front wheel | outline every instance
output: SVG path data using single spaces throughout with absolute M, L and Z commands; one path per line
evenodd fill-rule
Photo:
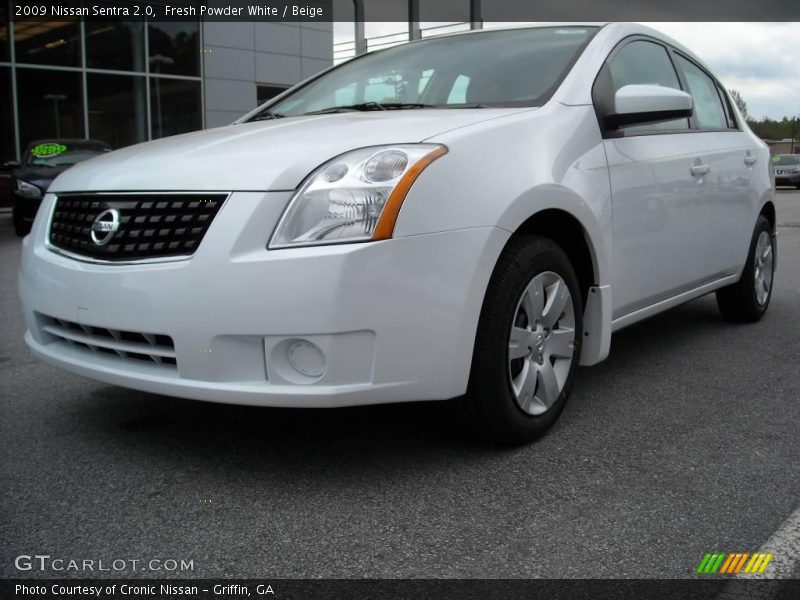
M 774 274 L 774 253 L 772 228 L 765 216 L 759 216 L 752 238 L 747 260 L 739 281 L 716 292 L 717 303 L 722 314 L 726 319 L 747 322 L 756 322 L 765 314 L 771 298 Z
M 512 240 L 498 261 L 489 284 L 479 322 L 467 395 L 458 401 L 463 420 L 476 432 L 493 441 L 506 444 L 518 444 L 531 441 L 542 435 L 556 420 L 565 406 L 578 361 L 582 327 L 582 302 L 577 278 L 566 254 L 554 241 L 537 236 L 521 236 Z

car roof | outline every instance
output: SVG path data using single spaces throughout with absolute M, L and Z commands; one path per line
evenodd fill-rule
M 417 43 L 446 37 L 478 35 L 493 32 L 516 30 L 552 28 L 587 27 L 600 28 L 605 39 L 612 38 L 616 39 L 615 45 L 624 38 L 636 35 L 641 35 L 653 38 L 672 46 L 686 54 L 708 71 L 710 69 L 690 50 L 669 36 L 654 28 L 634 22 L 565 22 L 563 23 L 518 23 L 484 29 L 480 29 L 452 32 L 416 40 L 409 43 Z
M 620 39 L 634 35 L 644 35 L 658 39 L 694 56 L 691 51 L 667 35 L 654 28 L 637 23 L 629 22 L 560 22 L 558 23 L 516 23 L 496 27 L 450 32 L 424 38 L 406 43 L 415 43 L 448 37 L 478 35 L 493 32 L 500 32 L 504 31 L 549 28 L 592 27 L 606 30 L 610 33 L 619 33 Z
M 651 38 L 673 47 L 687 56 L 708 72 L 714 73 L 696 54 L 669 36 L 656 29 L 639 23 L 629 22 L 572 22 L 568 23 L 520 23 L 486 29 L 481 29 L 452 32 L 425 38 L 405 43 L 416 44 L 448 37 L 477 35 L 514 30 L 531 30 L 547 28 L 592 27 L 599 29 L 579 59 L 579 63 L 592 63 L 592 68 L 596 71 L 600 65 L 591 57 L 600 58 L 602 62 L 611 50 L 624 39 L 635 36 L 643 36 Z M 574 91 L 567 93 L 572 96 Z

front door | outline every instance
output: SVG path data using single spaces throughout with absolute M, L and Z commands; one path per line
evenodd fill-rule
M 714 183 L 709 176 L 709 157 L 699 151 L 688 118 L 650 124 L 624 127 L 604 141 L 609 170 L 613 210 L 613 275 L 612 279 L 613 319 L 690 290 L 706 280 L 707 228 L 710 216 L 707 199 L 713 195 Z M 614 92 L 628 84 L 653 84 L 681 89 L 681 83 L 666 46 L 650 39 L 635 39 L 615 50 L 606 66 Z

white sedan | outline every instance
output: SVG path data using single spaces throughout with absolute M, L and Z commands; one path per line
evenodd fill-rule
M 750 130 L 723 87 L 695 55 L 661 34 L 640 25 L 613 24 L 601 27 L 579 25 L 482 31 L 423 40 L 358 57 L 305 81 L 230 126 L 168 138 L 126 148 L 74 166 L 52 184 L 24 247 L 20 280 L 30 349 L 44 361 L 86 377 L 153 393 L 220 402 L 289 407 L 325 407 L 452 398 L 467 425 L 486 437 L 504 443 L 524 443 L 544 433 L 564 408 L 578 365 L 594 365 L 608 356 L 613 331 L 712 291 L 724 316 L 743 321 L 759 320 L 769 305 L 775 266 L 774 184 L 768 149 Z

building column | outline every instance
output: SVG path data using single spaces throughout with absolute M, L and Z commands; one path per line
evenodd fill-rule
M 353 0 L 354 6 L 355 47 L 355 54 L 360 55 L 367 52 L 367 44 L 365 36 L 364 21 L 364 7 L 363 0 Z
M 470 0 L 470 29 L 483 29 L 483 22 L 481 12 L 481 0 Z
M 411 41 L 421 39 L 420 19 L 419 10 L 419 0 L 409 0 L 408 5 L 408 22 L 409 40 Z

